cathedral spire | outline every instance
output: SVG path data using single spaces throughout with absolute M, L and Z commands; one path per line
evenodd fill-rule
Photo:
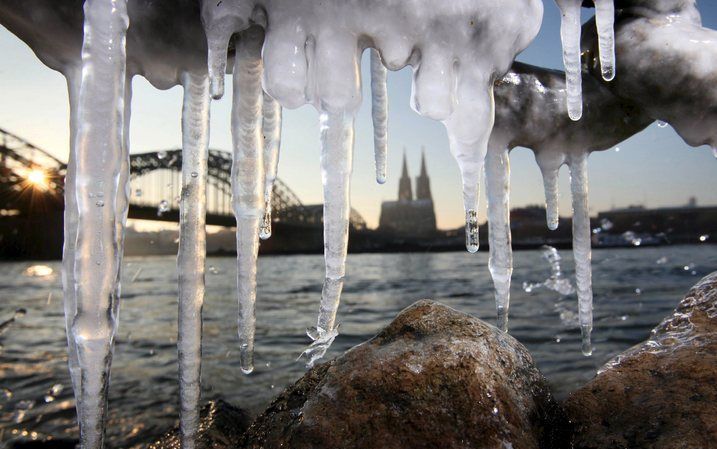
M 428 177 L 427 172 L 425 160 L 425 146 L 422 146 L 421 159 L 421 168 L 419 177 Z
M 398 201 L 412 201 L 413 199 L 411 180 L 408 171 L 406 156 L 406 151 L 404 146 L 403 162 L 402 175 L 399 181 Z
M 432 200 L 432 196 L 430 188 L 430 183 L 427 171 L 425 159 L 425 147 L 422 147 L 422 153 L 421 168 L 420 175 L 416 179 L 416 200 Z

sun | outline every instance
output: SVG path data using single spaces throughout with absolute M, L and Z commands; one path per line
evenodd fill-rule
M 44 171 L 37 169 L 32 169 L 27 173 L 26 180 L 30 186 L 44 190 L 48 188 L 48 179 Z

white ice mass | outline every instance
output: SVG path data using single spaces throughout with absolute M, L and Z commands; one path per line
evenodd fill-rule
M 119 310 L 119 279 L 127 205 L 131 77 L 140 74 L 161 90 L 180 84 L 184 89 L 180 251 L 177 260 L 179 276 L 179 358 L 182 448 L 194 448 L 200 394 L 202 307 L 204 297 L 206 181 L 210 99 L 225 95 L 225 73 L 234 73 L 232 95 L 232 203 L 237 223 L 237 283 L 239 339 L 242 372 L 252 372 L 256 291 L 256 265 L 259 240 L 271 237 L 271 196 L 280 150 L 282 109 L 311 104 L 319 111 L 322 179 L 324 187 L 325 276 L 316 327 L 307 332 L 314 341 L 305 353 L 310 365 L 322 356 L 338 333 L 336 315 L 344 281 L 350 207 L 349 200 L 355 114 L 361 102 L 360 57 L 367 48 L 371 53 L 371 93 L 377 182 L 385 182 L 388 123 L 386 71 L 411 66 L 414 75 L 411 105 L 421 115 L 443 122 L 462 177 L 468 252 L 478 251 L 478 188 L 485 171 L 490 233 L 489 269 L 494 282 L 499 327 L 507 331 L 512 267 L 509 203 L 509 151 L 518 145 L 532 149 L 544 178 L 548 228 L 559 226 L 557 175 L 562 164 L 570 167 L 576 280 L 585 353 L 591 352 L 592 304 L 587 164 L 589 152 L 608 149 L 658 118 L 672 125 L 689 144 L 717 146 L 716 117 L 717 32 L 703 28 L 693 0 L 629 0 L 616 12 L 612 0 L 594 0 L 596 19 L 580 28 L 581 0 L 555 0 L 562 12 L 561 33 L 566 74 L 512 62 L 537 34 L 544 8 L 540 0 L 337 0 L 329 3 L 310 0 L 204 0 L 199 3 L 162 0 L 89 0 L 83 1 L 6 0 L 0 11 L 0 22 L 30 45 L 42 62 L 66 76 L 70 101 L 71 152 L 67 172 L 63 284 L 70 364 L 84 449 L 102 448 L 111 357 Z

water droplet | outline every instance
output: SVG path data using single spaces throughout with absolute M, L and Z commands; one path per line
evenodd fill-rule
M 271 211 L 267 210 L 264 215 L 261 222 L 259 232 L 259 236 L 262 240 L 266 240 L 270 238 L 272 234 Z
M 170 208 L 169 204 L 167 200 L 161 200 L 158 206 L 157 216 L 162 216 L 163 213 L 168 212 Z
M 12 398 L 13 394 L 13 391 L 8 388 L 4 387 L 0 389 L 0 399 L 6 400 Z
M 609 219 L 605 218 L 604 218 L 600 220 L 600 228 L 605 231 L 612 229 L 613 225 L 613 224 Z
M 635 288 L 634 292 L 635 292 L 636 295 L 640 295 L 642 292 L 640 288 Z
M 668 125 L 665 121 L 659 120 L 657 122 L 657 126 L 660 128 L 664 128 L 668 126 Z

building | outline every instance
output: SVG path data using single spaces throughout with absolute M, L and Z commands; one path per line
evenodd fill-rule
M 379 231 L 413 237 L 430 235 L 436 233 L 436 220 L 429 179 L 427 172 L 425 158 L 425 150 L 422 154 L 420 175 L 416 179 L 416 194 L 414 200 L 412 185 L 408 170 L 405 153 L 403 160 L 402 175 L 399 181 L 398 201 L 387 201 L 382 203 L 379 224 Z

